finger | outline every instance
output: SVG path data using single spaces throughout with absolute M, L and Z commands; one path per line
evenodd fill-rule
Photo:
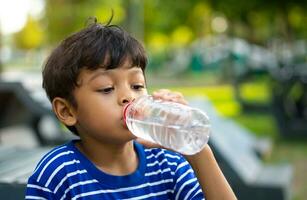
M 183 98 L 182 94 L 178 92 L 174 92 L 167 89 L 161 89 L 157 91 L 156 90 L 153 94 L 153 97 L 156 98 L 165 100 L 169 100 L 177 98 Z
M 184 99 L 184 96 L 179 92 L 174 92 L 167 89 L 161 89 L 153 93 L 153 97 L 156 99 L 160 99 L 166 101 L 170 101 L 186 105 L 189 103 Z
M 160 98 L 164 98 L 170 94 L 172 92 L 170 90 L 166 89 L 161 89 L 159 90 L 158 90 L 154 92 L 153 92 L 152 96 L 155 98 L 160 99 Z
M 172 101 L 186 105 L 189 103 L 185 100 L 185 99 L 182 93 L 178 92 L 174 92 L 173 95 L 172 100 L 170 101 Z
M 186 105 L 188 105 L 188 101 L 182 98 L 173 98 L 168 101 L 170 101 L 181 104 Z

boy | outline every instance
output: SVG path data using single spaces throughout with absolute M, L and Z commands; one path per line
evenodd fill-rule
M 144 73 L 147 62 L 146 54 L 141 44 L 118 26 L 110 25 L 103 25 L 95 23 L 65 39 L 51 54 L 46 63 L 43 72 L 43 86 L 52 104 L 53 110 L 60 121 L 67 126 L 69 130 L 81 138 L 55 148 L 44 156 L 29 179 L 27 186 L 26 199 L 204 199 L 204 193 L 207 199 L 234 199 L 236 198 L 220 170 L 208 145 L 198 154 L 191 156 L 183 156 L 179 154 L 142 141 L 137 142 L 126 126 L 122 117 L 123 107 L 132 100 L 147 93 Z M 152 94 L 155 98 L 187 104 L 181 94 L 167 90 L 160 90 Z

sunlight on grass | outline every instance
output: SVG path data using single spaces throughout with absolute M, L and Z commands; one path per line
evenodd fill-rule
M 226 117 L 232 117 L 236 116 L 241 112 L 241 108 L 239 104 L 237 102 L 231 101 L 229 102 L 213 102 L 213 104 L 220 115 Z
M 242 85 L 241 84 L 240 90 L 241 88 L 241 94 L 243 98 L 247 101 L 260 102 L 268 102 L 270 99 L 270 88 L 266 85 L 268 85 L 267 82 L 263 81 L 264 82 L 250 83 L 246 83 Z

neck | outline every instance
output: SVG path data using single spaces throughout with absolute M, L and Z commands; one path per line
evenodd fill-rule
M 123 144 L 110 144 L 102 143 L 95 141 L 87 139 L 81 139 L 81 141 L 76 144 L 77 148 L 91 161 L 95 164 L 97 168 L 98 168 L 106 173 L 114 175 L 127 175 L 133 173 L 137 169 L 138 163 L 138 159 L 135 149 L 134 151 L 133 141 L 128 142 Z

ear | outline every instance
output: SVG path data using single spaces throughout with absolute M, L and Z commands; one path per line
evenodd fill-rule
M 75 112 L 72 105 L 65 99 L 58 97 L 57 97 L 53 99 L 52 103 L 53 109 L 58 119 L 63 123 L 68 126 L 72 126 L 76 124 L 77 120 Z

